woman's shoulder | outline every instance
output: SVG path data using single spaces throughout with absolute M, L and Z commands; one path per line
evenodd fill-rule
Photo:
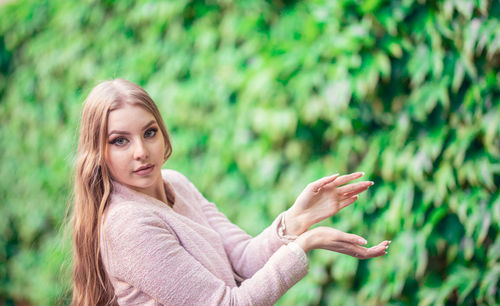
M 162 169 L 162 176 L 164 180 L 164 181 L 168 181 L 169 183 L 176 184 L 191 184 L 190 180 L 183 174 L 180 172 L 176 170 L 170 169 Z
M 189 194 L 196 193 L 197 189 L 194 185 L 185 175 L 178 171 L 171 169 L 162 169 L 162 176 L 164 181 L 172 185 L 176 193 L 180 193 L 184 195 Z

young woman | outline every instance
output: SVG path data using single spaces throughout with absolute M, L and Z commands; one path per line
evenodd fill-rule
M 269 227 L 256 237 L 251 237 L 227 219 L 211 202 L 207 201 L 189 180 L 179 172 L 161 169 L 172 150 L 167 130 L 155 103 L 141 87 L 122 79 L 101 82 L 92 90 L 85 101 L 82 115 L 75 173 L 75 197 L 72 221 L 74 240 L 74 272 L 73 305 L 133 305 L 272 305 L 291 287 L 306 275 L 308 268 L 307 253 L 313 249 L 327 249 L 360 258 L 370 258 L 386 254 L 389 240 L 370 248 L 361 247 L 367 243 L 363 238 L 327 227 L 319 227 L 309 230 L 310 226 L 336 214 L 339 210 L 356 201 L 357 195 L 374 183 L 370 182 L 346 183 L 361 177 L 363 173 L 325 177 L 308 185 L 289 210 L 280 214 Z

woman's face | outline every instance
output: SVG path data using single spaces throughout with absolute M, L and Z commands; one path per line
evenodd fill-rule
M 163 186 L 161 174 L 161 168 L 164 162 L 165 147 L 165 143 L 163 135 L 154 116 L 144 108 L 140 106 L 126 104 L 121 107 L 110 112 L 108 118 L 107 144 L 106 149 L 105 160 L 108 167 L 114 180 L 135 190 L 149 195 L 154 197 L 156 191 Z

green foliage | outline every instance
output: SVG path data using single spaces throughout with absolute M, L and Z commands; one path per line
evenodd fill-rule
M 500 303 L 499 285 L 500 269 L 500 196 L 497 189 L 500 182 L 500 6 L 491 0 L 395 1 L 370 0 L 306 1 L 90 1 L 14 1 L 0 6 L 0 277 L 0 303 L 54 304 L 57 300 L 68 303 L 70 245 L 60 229 L 66 208 L 71 202 L 71 180 L 81 102 L 97 81 L 120 76 L 142 85 L 159 105 L 173 140 L 174 154 L 165 166 L 181 171 L 232 220 L 253 235 L 261 231 L 277 214 L 289 207 L 306 184 L 328 174 L 362 171 L 376 183 L 353 205 L 324 223 L 365 236 L 372 245 L 384 239 L 392 240 L 388 256 L 362 261 L 324 251 L 312 252 L 310 273 L 281 299 L 280 304 L 496 304 Z

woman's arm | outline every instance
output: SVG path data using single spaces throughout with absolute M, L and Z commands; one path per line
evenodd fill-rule
M 211 225 L 220 235 L 226 251 L 235 271 L 244 278 L 249 278 L 264 265 L 271 255 L 282 245 L 289 242 L 285 239 L 281 239 L 278 235 L 278 229 L 284 217 L 286 225 L 286 234 L 298 237 L 297 242 L 306 253 L 313 249 L 324 249 L 345 254 L 362 259 L 384 255 L 389 243 L 385 241 L 371 248 L 362 247 L 366 242 L 362 237 L 352 234 L 347 234 L 332 228 L 322 227 L 307 231 L 310 226 L 335 214 L 343 208 L 351 204 L 358 198 L 357 194 L 364 191 L 371 186 L 373 182 L 362 182 L 351 184 L 347 183 L 362 176 L 361 172 L 341 176 L 335 175 L 321 179 L 308 185 L 299 196 L 293 206 L 287 211 L 279 215 L 270 226 L 257 236 L 253 238 L 228 220 L 226 216 L 219 211 L 214 204 L 206 200 L 203 196 L 189 180 L 179 173 L 185 184 L 189 185 L 202 207 L 203 211 Z
M 203 204 L 203 209 L 212 228 L 218 232 L 222 239 L 225 250 L 236 273 L 245 279 L 253 276 L 269 259 L 279 248 L 289 241 L 281 240 L 278 234 L 278 228 L 283 214 L 279 215 L 272 224 L 263 230 L 259 235 L 252 237 L 240 228 L 228 220 L 226 216 L 218 210 L 214 204 L 204 199 Z
M 223 243 L 226 252 L 235 272 L 243 278 L 250 278 L 258 271 L 281 246 L 289 242 L 281 239 L 278 235 L 278 230 L 283 214 L 281 214 L 274 220 L 272 224 L 255 237 L 249 235 L 236 225 L 231 222 L 224 214 L 220 212 L 214 204 L 206 199 L 186 177 L 178 172 L 175 173 L 181 183 L 189 188 L 194 195 L 204 214 L 211 227 L 219 234 Z
M 308 263 L 304 252 L 296 245 L 292 244 L 279 248 L 259 270 L 250 278 L 241 283 L 240 287 L 231 287 L 227 285 L 220 279 L 216 277 L 184 249 L 170 229 L 160 217 L 142 212 L 138 215 L 138 211 L 124 205 L 124 209 L 116 208 L 108 214 L 103 231 L 104 239 L 106 243 L 106 257 L 110 265 L 113 276 L 129 284 L 143 292 L 162 304 L 179 305 L 272 305 L 291 287 L 307 273 Z

